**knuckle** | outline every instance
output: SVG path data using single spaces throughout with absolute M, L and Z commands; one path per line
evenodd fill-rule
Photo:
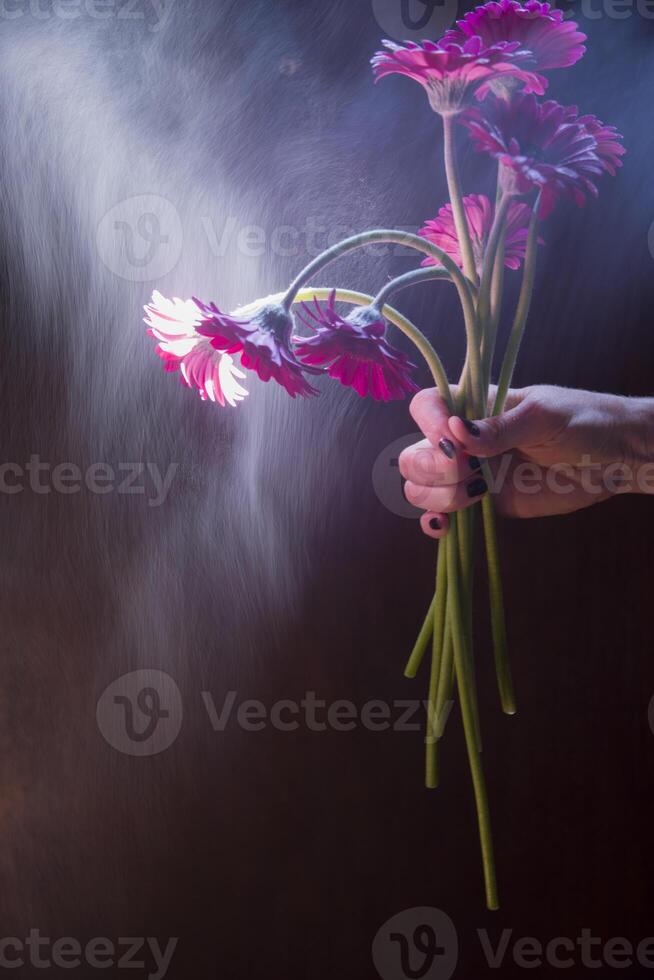
M 414 483 L 411 481 L 407 481 L 404 488 L 404 492 L 408 502 L 423 509 L 428 509 L 428 502 L 430 495 L 430 491 L 427 487 Z
M 400 454 L 398 460 L 398 465 L 401 476 L 407 480 L 411 478 L 412 467 L 415 450 L 415 446 L 411 446 L 404 449 Z
M 441 481 L 443 477 L 442 469 L 439 466 L 434 449 L 420 448 L 415 453 L 413 457 L 412 463 L 414 478 L 416 482 L 424 484 L 430 484 Z
M 500 442 L 505 434 L 507 429 L 507 425 L 502 415 L 486 419 L 486 433 L 489 440 L 495 443 Z
M 446 478 L 445 468 L 442 464 L 436 451 L 428 445 L 422 444 L 417 444 L 406 449 L 400 454 L 398 463 L 401 475 L 407 480 L 420 485 L 436 485 L 443 482 Z
M 451 513 L 461 508 L 457 501 L 457 486 L 442 487 L 435 491 L 431 499 L 431 503 L 432 509 L 446 513 Z

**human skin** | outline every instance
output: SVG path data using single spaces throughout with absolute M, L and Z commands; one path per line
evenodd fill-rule
M 436 388 L 421 390 L 413 399 L 409 410 L 426 438 L 403 451 L 398 462 L 405 481 L 405 495 L 411 504 L 425 511 L 421 518 L 422 529 L 429 537 L 440 538 L 448 532 L 449 514 L 478 502 L 488 492 L 492 493 L 498 512 L 511 517 L 542 517 L 569 513 L 598 503 L 620 493 L 654 493 L 654 398 L 634 398 L 542 385 L 510 390 L 503 414 L 471 422 L 451 415 Z M 487 460 L 489 487 L 481 468 Z M 495 393 L 492 389 L 488 405 L 492 405 Z

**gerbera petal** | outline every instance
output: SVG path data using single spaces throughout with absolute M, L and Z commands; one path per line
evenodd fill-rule
M 329 376 L 352 388 L 362 397 L 369 394 L 376 399 L 402 398 L 418 389 L 411 377 L 413 366 L 402 352 L 396 350 L 384 339 L 385 324 L 378 310 L 372 307 L 361 307 L 344 319 L 335 309 L 335 294 L 332 293 L 325 304 L 315 303 L 319 322 L 311 324 L 315 331 L 311 336 L 295 338 L 296 355 L 303 364 L 324 364 Z
M 508 173 L 512 173 L 517 193 L 525 193 L 533 187 L 547 191 L 543 215 L 550 212 L 555 197 L 569 196 L 579 204 L 583 203 L 587 193 L 595 195 L 597 191 L 595 180 L 605 172 L 614 174 L 625 150 L 620 144 L 621 137 L 613 127 L 608 127 L 592 116 L 579 117 L 576 106 L 564 107 L 553 101 L 539 103 L 534 96 L 518 93 L 510 100 L 494 97 L 486 101 L 483 110 L 476 108 L 467 110 L 460 120 L 468 128 L 478 151 L 487 153 L 499 161 Z
M 575 64 L 584 54 L 586 35 L 579 31 L 577 23 L 564 20 L 562 11 L 554 8 L 548 3 L 530 0 L 523 5 L 515 0 L 501 0 L 480 5 L 457 22 L 456 28 L 447 32 L 442 40 L 462 43 L 468 38 L 475 37 L 482 45 L 489 46 L 504 41 L 516 42 L 533 53 L 536 69 L 543 70 L 567 67 Z
M 465 105 L 470 103 L 474 95 L 485 96 L 492 82 L 505 78 L 512 78 L 513 82 L 529 91 L 543 93 L 543 80 L 531 70 L 534 60 L 531 51 L 515 43 L 503 40 L 498 43 L 483 44 L 477 36 L 465 38 L 461 44 L 451 41 L 398 44 L 383 41 L 386 50 L 375 53 L 372 63 L 376 81 L 392 73 L 406 75 L 424 86 L 433 110 L 444 115 L 459 113 Z
M 463 202 L 471 238 L 477 271 L 481 275 L 485 247 L 494 221 L 494 209 L 489 199 L 483 195 L 469 195 L 464 198 Z M 510 206 L 507 217 L 507 226 L 505 264 L 508 268 L 515 269 L 519 268 L 526 252 L 527 232 L 532 210 L 524 203 L 513 202 Z M 436 218 L 425 223 L 419 234 L 440 247 L 462 268 L 463 263 L 451 205 L 448 204 L 441 208 Z M 422 265 L 436 264 L 435 260 L 428 258 L 423 261 Z

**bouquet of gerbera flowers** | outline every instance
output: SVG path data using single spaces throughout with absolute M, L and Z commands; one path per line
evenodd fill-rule
M 242 383 L 250 372 L 281 385 L 292 398 L 319 394 L 311 382 L 325 373 L 364 396 L 380 400 L 402 399 L 417 390 L 411 361 L 386 339 L 390 323 L 408 336 L 424 359 L 449 410 L 468 426 L 486 415 L 493 367 L 499 359 L 499 378 L 492 413 L 502 413 L 527 320 L 534 286 L 540 223 L 557 207 L 571 200 L 582 206 L 588 195 L 597 196 L 596 182 L 606 171 L 614 176 L 624 151 L 617 131 L 574 107 L 541 100 L 549 83 L 543 72 L 572 66 L 585 54 L 585 36 L 559 11 L 538 0 L 500 0 L 477 7 L 437 41 L 399 44 L 387 41 L 371 61 L 377 79 L 400 73 L 420 83 L 442 124 L 444 157 L 450 200 L 418 235 L 383 229 L 365 232 L 343 241 L 312 260 L 284 293 L 262 299 L 229 314 L 198 299 L 168 300 L 155 291 L 145 317 L 167 371 L 180 372 L 184 383 L 212 402 L 234 406 L 248 394 Z M 426 783 L 429 788 L 438 784 L 438 747 L 447 706 L 458 692 L 477 811 L 487 906 L 499 907 L 488 804 L 482 764 L 471 627 L 472 561 L 475 511 L 482 509 L 496 672 L 502 709 L 510 715 L 516 710 L 508 658 L 493 499 L 486 494 L 485 463 L 471 459 L 479 500 L 451 520 L 448 533 L 439 544 L 434 598 L 406 667 L 406 676 L 415 677 L 429 647 L 431 652 L 426 747 Z M 449 281 L 458 290 L 467 340 L 467 358 L 454 396 L 437 352 L 424 334 L 389 302 L 396 292 L 435 278 Z M 413 249 L 423 258 L 419 268 L 385 284 L 376 295 L 309 285 L 327 264 L 357 248 L 379 242 L 396 243 Z M 463 196 L 458 177 L 455 142 L 457 128 L 471 137 L 477 151 L 490 157 L 498 171 L 495 202 L 480 194 Z M 501 315 L 505 270 L 522 270 L 522 284 L 506 348 L 500 360 L 495 347 Z M 299 333 L 293 308 L 307 333 Z M 344 315 L 341 303 L 354 308 Z

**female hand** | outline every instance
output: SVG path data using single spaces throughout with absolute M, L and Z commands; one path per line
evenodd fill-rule
M 595 504 L 613 495 L 627 492 L 654 493 L 654 399 L 632 398 L 540 385 L 509 391 L 504 414 L 472 422 L 451 415 L 436 389 L 421 390 L 412 400 L 411 413 L 426 438 L 402 452 L 399 463 L 408 501 L 426 512 L 421 519 L 422 528 L 430 537 L 442 537 L 448 530 L 448 514 L 478 502 L 488 492 L 492 492 L 499 512 L 513 517 L 538 517 L 568 513 Z M 493 403 L 495 391 L 491 390 L 489 405 Z

